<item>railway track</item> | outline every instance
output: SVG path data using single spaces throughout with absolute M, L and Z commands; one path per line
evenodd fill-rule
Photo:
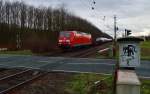
M 64 52 L 65 51 L 59 51 L 52 53 L 51 53 L 46 56 L 51 56 L 58 57 L 56 56 L 65 57 L 74 57 L 83 58 L 87 58 L 91 56 L 96 53 L 98 53 L 96 52 L 102 49 L 107 48 L 108 48 L 108 45 L 109 47 L 112 43 L 110 41 L 109 43 L 105 43 L 100 45 L 87 47 L 83 48 L 70 49 Z
M 71 57 L 75 57 L 84 58 L 87 57 L 85 58 L 89 57 L 94 54 L 98 52 L 96 51 L 100 51 L 98 50 L 103 49 L 109 46 L 110 44 L 111 43 L 107 43 L 103 45 L 94 46 L 88 49 L 84 50 L 74 53 L 69 54 L 68 56 Z
M 0 69 L 0 78 L 6 77 L 7 76 L 18 73 L 19 72 L 23 70 L 17 69 Z
M 27 84 L 35 80 L 36 79 L 37 79 L 45 75 L 46 73 L 47 72 L 42 72 L 37 70 L 27 69 L 20 71 L 19 72 L 10 74 L 1 78 L 0 79 L 0 94 L 7 94 L 11 91 L 16 89 L 23 85 Z

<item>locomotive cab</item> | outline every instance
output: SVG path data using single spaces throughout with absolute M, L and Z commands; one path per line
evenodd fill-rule
M 73 31 L 61 31 L 59 35 L 58 43 L 59 47 L 64 49 L 69 48 L 80 47 L 84 46 L 88 46 L 92 44 L 92 41 L 91 34 L 83 33 L 85 32 Z
M 59 47 L 66 48 L 70 48 L 71 46 L 71 41 L 72 43 L 71 39 L 72 40 L 73 33 L 68 31 L 61 31 L 59 35 L 59 40 L 58 41 Z

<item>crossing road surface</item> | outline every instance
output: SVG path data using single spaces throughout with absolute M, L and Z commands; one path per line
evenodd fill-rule
M 97 73 L 112 74 L 114 72 L 115 64 L 118 61 L 111 59 L 96 59 L 78 58 L 73 58 L 55 57 L 50 57 L 34 56 L 16 55 L 0 55 L 0 67 L 3 68 L 17 68 L 15 67 L 23 68 L 21 67 L 39 69 L 49 71 L 57 71 L 74 72 L 92 72 Z M 139 76 L 146 77 L 150 77 L 150 61 L 141 61 L 141 67 L 137 68 L 136 71 Z

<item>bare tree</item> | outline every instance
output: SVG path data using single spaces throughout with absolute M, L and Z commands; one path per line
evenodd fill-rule
M 29 42 L 23 45 L 25 46 L 37 44 L 36 45 L 37 50 L 39 46 L 40 50 L 42 49 L 42 45 L 44 45 L 43 49 L 49 49 L 46 47 L 50 47 L 50 45 L 55 46 L 56 46 L 58 37 L 60 31 L 67 30 L 76 30 L 84 32 L 91 33 L 95 38 L 104 35 L 108 37 L 109 37 L 107 34 L 101 33 L 101 31 L 92 24 L 85 20 L 86 19 L 82 19 L 79 17 L 75 16 L 67 11 L 63 5 L 60 8 L 56 9 L 52 9 L 51 7 L 45 8 L 47 7 L 43 7 L 35 8 L 35 7 L 24 4 L 24 2 L 8 2 L 0 0 L 0 31 L 5 31 L 5 35 L 0 32 L 0 38 L 3 36 L 8 37 L 4 39 L 7 41 L 3 43 L 7 43 L 13 45 L 15 45 L 11 43 L 16 43 L 16 39 L 19 40 L 21 40 L 22 44 L 24 42 Z M 8 34 L 8 31 L 12 31 L 14 32 L 9 32 Z M 20 44 L 19 44 L 20 46 L 22 45 Z M 38 32 L 33 32 L 36 31 Z

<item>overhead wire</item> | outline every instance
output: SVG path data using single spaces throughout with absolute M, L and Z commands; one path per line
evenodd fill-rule
M 107 23 L 106 24 L 106 19 L 107 19 L 105 15 L 104 18 L 105 19 L 100 19 L 102 23 L 103 22 L 105 27 L 109 30 L 113 30 L 114 28 L 114 27 L 110 25 Z M 96 15 L 100 15 L 98 14 L 102 15 L 101 14 L 98 10 L 98 9 L 95 4 L 96 4 L 96 1 L 94 0 L 92 0 L 94 4 L 95 5 L 93 10 L 94 10 Z M 120 32 L 125 30 L 124 26 L 126 25 L 124 25 L 120 26 L 120 24 L 116 27 L 120 29 L 117 30 L 119 31 L 118 34 L 123 32 Z M 123 26 L 123 27 L 122 28 L 122 26 Z
M 108 24 L 106 24 L 106 16 L 104 15 L 102 15 L 101 14 L 97 9 L 96 5 L 96 1 L 94 0 L 92 0 L 92 2 L 94 6 L 91 7 L 94 7 L 93 11 L 95 11 L 95 15 L 100 15 L 102 16 L 101 17 L 103 18 L 100 18 L 100 20 L 103 24 L 104 22 L 104 26 L 109 29 L 114 29 Z
M 96 17 L 95 15 L 101 16 L 98 21 L 99 21 L 103 24 L 100 24 L 105 32 L 110 31 L 112 31 L 114 29 L 112 25 L 111 27 L 107 22 L 106 24 L 106 20 L 107 18 L 106 17 L 108 16 L 102 15 L 101 14 L 98 10 L 97 12 L 96 3 L 96 1 L 94 0 L 92 0 L 92 3 L 91 0 L 89 0 L 90 7 L 88 4 L 87 6 L 87 2 L 86 4 L 84 0 L 82 0 L 84 1 L 80 0 L 81 3 L 83 3 L 83 5 L 89 8 L 91 8 L 92 14 Z M 113 34 L 113 32 L 109 32 L 109 35 L 114 35 Z M 111 33 L 112 34 L 110 34 L 110 33 Z
M 89 9 L 90 10 L 92 11 L 88 13 L 90 16 L 91 14 L 92 13 L 93 14 L 92 12 L 93 12 L 91 8 L 92 4 L 91 6 L 91 2 L 90 0 L 87 4 L 85 1 L 86 0 L 80 0 L 80 1 L 84 6 L 84 7 Z M 95 17 L 93 16 L 97 14 L 96 13 L 94 13 L 94 15 L 91 16 Z
M 82 6 L 86 9 L 89 9 L 90 11 L 90 6 L 87 4 L 91 4 L 89 2 L 87 3 L 83 1 L 85 0 L 78 0 L 84 5 Z M 91 14 L 89 10 L 88 15 L 90 15 Z
M 86 0 L 88 2 L 85 2 L 85 0 L 78 0 L 83 4 L 83 7 L 87 9 L 87 8 L 93 12 L 90 12 L 87 13 L 90 15 L 92 14 L 90 13 L 92 13 L 93 16 L 94 14 L 93 18 L 95 16 L 96 17 L 100 17 L 98 21 L 102 22 L 101 23 L 100 25 L 105 27 L 106 28 L 108 29 L 106 30 L 112 30 L 113 29 L 112 26 L 111 26 L 108 24 L 106 24 L 106 20 L 107 18 L 106 17 L 108 16 L 102 15 L 101 14 L 98 10 L 97 12 L 97 7 L 96 6 L 97 2 L 94 0 Z M 61 2 L 63 1 L 61 0 L 56 0 Z M 93 6 L 94 9 L 92 9 Z M 99 15 L 97 16 L 95 15 Z

